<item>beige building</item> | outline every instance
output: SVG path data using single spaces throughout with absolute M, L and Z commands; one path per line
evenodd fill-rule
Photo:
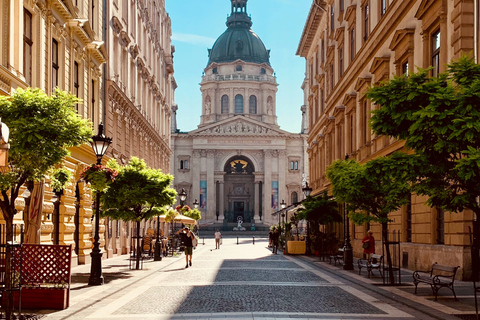
M 368 124 L 370 113 L 375 107 L 365 96 L 366 88 L 393 76 L 416 71 L 418 67 L 425 68 L 433 65 L 432 76 L 444 71 L 448 62 L 465 54 L 478 53 L 478 30 L 477 1 L 428 0 L 333 0 L 323 1 L 315 0 L 312 4 L 299 45 L 297 54 L 305 58 L 307 63 L 305 88 L 309 121 L 308 153 L 310 165 L 310 182 L 315 194 L 330 187 L 325 175 L 326 168 L 336 159 L 343 159 L 346 154 L 363 163 L 376 157 L 386 155 L 402 148 L 403 142 L 372 134 Z M 434 262 L 461 267 L 460 272 L 462 277 L 468 277 L 471 269 L 468 229 L 473 217 L 472 212 L 452 213 L 425 206 L 425 198 L 412 195 L 410 204 L 391 215 L 390 230 L 401 231 L 401 264 L 411 269 L 426 269 Z M 352 226 L 352 241 L 355 255 L 362 256 L 361 240 L 369 226 Z M 381 225 L 372 225 L 375 237 L 381 240 Z
M 106 36 L 109 59 L 106 69 L 106 134 L 114 139 L 109 153 L 121 164 L 126 164 L 132 155 L 144 159 L 150 167 L 162 169 L 164 173 L 169 173 L 171 152 L 170 145 L 171 109 L 174 103 L 174 92 L 176 85 L 173 75 L 173 48 L 171 44 L 171 21 L 165 9 L 165 1 L 148 1 L 108 1 L 106 9 L 108 20 Z M 107 238 L 107 250 L 109 257 L 113 254 L 123 254 L 129 252 L 130 242 L 129 235 L 134 224 L 117 221 L 108 221 Z M 150 220 L 142 228 L 149 228 L 153 226 Z
M 252 22 L 247 12 L 247 0 L 231 1 L 231 13 L 227 20 L 227 29 L 216 41 L 209 53 L 209 60 L 200 85 L 202 96 L 202 114 L 198 129 L 188 132 L 175 131 L 172 135 L 172 145 L 173 153 L 171 163 L 172 172 L 175 176 L 174 184 L 177 190 L 185 189 L 188 195 L 187 204 L 191 205 L 195 198 L 199 200 L 202 216 L 201 225 L 218 224 L 228 230 L 237 225 L 239 219 L 246 223 L 242 226 L 249 228 L 250 224 L 267 225 L 277 223 L 278 218 L 271 215 L 279 209 L 279 203 L 283 200 L 289 204 L 299 201 L 304 197 L 301 191 L 302 175 L 307 169 L 305 162 L 306 156 L 305 134 L 288 133 L 277 126 L 276 105 L 277 82 L 269 58 L 270 53 L 257 35 L 251 30 Z M 175 122 L 172 129 L 176 129 Z
M 170 44 L 171 28 L 164 1 L 108 1 L 106 9 L 102 0 L 0 0 L 0 94 L 9 95 L 17 88 L 36 87 L 49 93 L 57 86 L 78 96 L 84 103 L 77 106 L 79 114 L 92 120 L 96 133 L 98 124 L 105 123 L 106 135 L 113 138 L 113 142 L 103 161 L 113 157 L 123 164 L 132 156 L 144 158 L 150 166 L 168 171 L 170 158 L 170 111 L 173 104 L 175 84 L 173 73 L 172 49 Z M 82 169 L 96 160 L 90 145 L 71 149 L 71 156 L 66 159 L 63 165 L 75 174 L 70 185 L 55 205 L 52 201 L 53 193 L 47 181 L 41 231 L 41 242 L 47 244 L 70 244 L 75 248 L 73 264 L 89 263 L 92 244 L 92 201 L 90 187 L 79 179 Z M 101 248 L 106 248 L 104 257 L 129 252 L 131 230 L 127 224 L 101 218 L 100 227 Z M 25 201 L 20 197 L 16 201 L 17 210 L 23 211 Z M 22 214 L 17 214 L 15 223 L 23 225 Z M 154 224 L 150 221 L 143 224 L 143 228 L 149 228 Z M 111 62 L 106 66 L 108 56 Z M 103 25 L 104 18 L 108 25 Z

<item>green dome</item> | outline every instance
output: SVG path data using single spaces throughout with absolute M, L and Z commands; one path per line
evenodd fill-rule
M 232 14 L 228 17 L 227 22 L 228 29 L 217 39 L 213 46 L 209 51 L 209 59 L 208 66 L 212 63 L 219 63 L 232 62 L 238 59 L 248 62 L 261 64 L 266 63 L 270 65 L 269 60 L 270 51 L 266 49 L 262 41 L 250 28 L 252 24 L 250 17 L 246 14 L 246 0 L 232 0 Z

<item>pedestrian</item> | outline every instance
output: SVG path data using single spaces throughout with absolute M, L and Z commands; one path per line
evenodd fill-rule
M 214 235 L 215 237 L 215 239 L 216 249 L 220 249 L 220 243 L 222 236 L 219 230 L 217 229 Z
M 190 231 L 189 227 L 183 227 L 185 228 L 181 229 L 177 232 L 182 238 L 185 248 L 186 263 L 186 267 L 184 268 L 187 268 L 192 265 L 193 245 L 194 234 Z
M 268 246 L 269 248 L 272 247 L 272 238 L 273 232 L 274 231 L 270 230 L 268 235 L 269 239 L 269 243 Z
M 375 252 L 375 240 L 373 236 L 373 233 L 370 229 L 367 233 L 367 235 L 363 238 L 362 242 L 362 246 L 364 250 L 365 259 L 370 260 L 371 254 L 374 254 Z
M 277 254 L 279 242 L 279 238 L 280 234 L 278 229 L 275 229 L 272 235 L 272 253 L 273 253 Z

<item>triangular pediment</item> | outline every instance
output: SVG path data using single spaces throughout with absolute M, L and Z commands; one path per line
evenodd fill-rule
M 200 128 L 189 132 L 189 135 L 207 135 L 226 136 L 224 135 L 233 136 L 237 135 L 240 136 L 278 136 L 291 134 L 288 132 L 261 122 L 246 117 L 236 116 Z

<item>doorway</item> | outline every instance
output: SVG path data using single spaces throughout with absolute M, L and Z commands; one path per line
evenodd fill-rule
M 234 201 L 234 221 L 238 221 L 239 217 L 243 218 L 242 219 L 242 221 L 245 221 L 244 210 L 245 212 L 245 202 L 243 201 Z

